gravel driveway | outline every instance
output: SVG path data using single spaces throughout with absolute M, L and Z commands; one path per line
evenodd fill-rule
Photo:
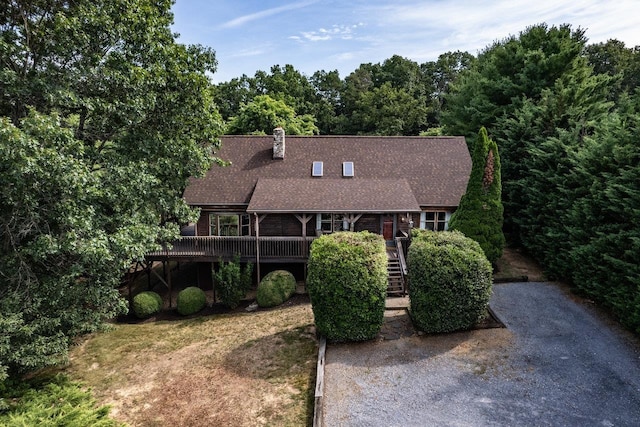
M 486 329 L 436 336 L 419 336 L 410 332 L 396 339 L 352 344 L 329 344 L 326 349 L 323 419 L 325 426 L 640 426 L 640 355 L 636 341 L 603 320 L 589 307 L 573 301 L 563 288 L 550 283 L 511 283 L 495 285 L 490 306 L 508 328 Z

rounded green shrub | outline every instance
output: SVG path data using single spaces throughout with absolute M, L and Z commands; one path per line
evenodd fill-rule
M 132 303 L 132 308 L 135 316 L 141 319 L 149 317 L 159 312 L 163 306 L 163 301 L 161 296 L 155 292 L 149 291 L 144 291 L 134 296 Z
M 470 328 L 485 316 L 492 288 L 492 268 L 479 244 L 458 232 L 434 232 L 421 230 L 414 233 L 408 256 L 409 293 L 411 316 L 417 328 L 430 333 L 448 332 Z
M 177 299 L 177 311 L 182 315 L 188 315 L 196 313 L 204 308 L 206 304 L 206 296 L 203 290 L 194 286 L 192 287 L 188 287 L 179 292 Z
M 343 232 L 322 236 L 313 242 L 308 263 L 307 287 L 311 301 L 317 331 L 331 341 L 361 341 L 375 338 L 381 329 L 384 314 L 387 284 L 387 258 L 384 239 L 378 235 L 367 232 Z
M 257 304 L 261 307 L 271 307 L 282 304 L 283 302 L 287 300 L 295 293 L 296 287 L 296 280 L 292 273 L 284 270 L 276 270 L 269 273 L 263 278 L 258 286 L 256 298 Z

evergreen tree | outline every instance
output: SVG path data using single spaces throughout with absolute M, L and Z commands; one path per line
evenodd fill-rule
M 640 144 L 640 93 L 636 92 L 634 99 L 621 98 L 618 112 L 610 115 L 601 124 L 593 137 L 587 139 L 583 149 L 574 155 L 570 179 L 579 184 L 575 190 L 575 200 L 560 219 L 567 229 L 567 239 L 570 243 L 567 262 L 570 267 L 569 275 L 575 287 L 611 309 L 626 326 L 639 333 L 640 329 L 640 231 L 638 225 L 640 221 Z
M 472 159 L 473 165 L 466 192 L 463 196 L 457 211 L 453 214 L 449 224 L 449 229 L 459 231 L 479 243 L 489 261 L 494 264 L 502 254 L 505 240 L 502 230 L 503 220 L 503 208 L 501 200 L 501 172 L 500 159 L 496 143 L 488 137 L 486 129 L 482 127 L 479 132 L 474 148 Z
M 551 27 L 541 24 L 526 29 L 520 35 L 496 43 L 483 52 L 467 71 L 458 78 L 446 98 L 443 122 L 446 133 L 468 135 L 481 125 L 485 125 L 501 150 L 505 228 L 542 262 L 555 261 L 556 242 L 550 243 L 549 238 L 553 236 L 563 243 L 561 225 L 557 220 L 558 213 L 568 201 L 567 194 L 571 187 L 565 180 L 568 169 L 567 154 L 580 146 L 584 137 L 593 133 L 598 121 L 611 105 L 606 102 L 612 78 L 605 74 L 594 76 L 586 58 L 582 55 L 586 41 L 583 30 L 572 31 L 570 26 Z
M 583 29 L 572 30 L 570 25 L 548 27 L 545 23 L 529 27 L 518 35 L 496 42 L 482 52 L 468 70 L 462 72 L 445 97 L 445 108 L 442 113 L 442 123 L 448 134 L 463 135 L 472 140 L 477 128 L 484 125 L 496 140 L 501 149 L 504 158 L 510 154 L 502 146 L 500 138 L 502 134 L 496 123 L 504 117 L 508 117 L 521 106 L 524 99 L 529 99 L 537 102 L 541 97 L 544 89 L 552 87 L 559 78 L 587 67 L 586 60 L 582 55 L 586 41 Z
M 509 216 L 511 230 L 517 233 L 517 238 L 545 267 L 549 275 L 557 277 L 568 277 L 570 270 L 567 258 L 570 247 L 565 224 L 558 218 L 569 209 L 577 196 L 576 190 L 581 184 L 571 177 L 572 164 L 571 157 L 582 149 L 585 138 L 592 134 L 611 107 L 610 103 L 604 101 L 610 77 L 604 76 L 592 76 L 586 69 L 581 73 L 569 74 L 557 80 L 553 87 L 543 91 L 539 101 L 525 100 L 513 118 L 500 122 L 506 136 L 501 153 L 511 148 L 509 156 L 512 161 L 504 164 L 504 176 L 511 177 L 505 183 L 503 195 L 506 212 Z

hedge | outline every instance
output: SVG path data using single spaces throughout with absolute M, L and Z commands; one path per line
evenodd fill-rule
M 470 328 L 485 316 L 492 288 L 492 267 L 478 243 L 458 232 L 434 232 L 422 230 L 415 230 L 412 235 L 412 241 L 408 254 L 409 295 L 411 316 L 417 328 L 430 333 L 448 332 Z
M 384 313 L 387 283 L 387 258 L 384 238 L 378 235 L 367 232 L 342 232 L 320 237 L 313 242 L 308 263 L 307 287 L 311 301 L 317 332 L 332 341 L 360 341 L 375 338 L 381 329 Z

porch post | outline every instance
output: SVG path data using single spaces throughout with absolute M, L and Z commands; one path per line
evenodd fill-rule
M 307 223 L 311 220 L 312 216 L 312 215 L 305 213 L 301 216 L 295 213 L 294 215 L 298 220 L 301 224 L 302 232 L 302 237 L 307 237 L 306 228 Z
M 355 223 L 362 217 L 362 214 L 350 214 L 349 216 L 348 214 L 349 231 L 353 232 L 354 230 Z

